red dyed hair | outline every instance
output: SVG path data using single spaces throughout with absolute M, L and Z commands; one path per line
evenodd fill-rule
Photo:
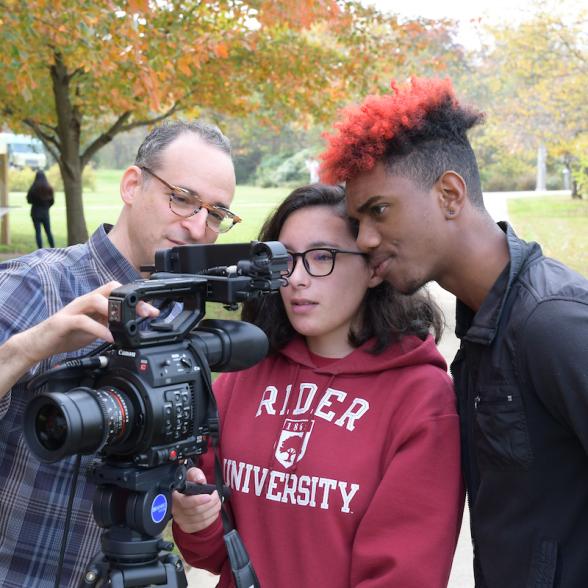
M 362 104 L 346 107 L 341 113 L 341 119 L 334 125 L 338 134 L 324 134 L 328 146 L 321 156 L 321 180 L 328 183 L 342 182 L 363 172 L 371 170 L 385 155 L 391 141 L 425 126 L 425 120 L 430 113 L 443 105 L 449 105 L 453 109 L 458 109 L 459 105 L 450 80 L 433 78 L 412 78 L 409 83 L 399 87 L 394 80 L 391 85 L 393 93 L 379 96 L 368 96 Z

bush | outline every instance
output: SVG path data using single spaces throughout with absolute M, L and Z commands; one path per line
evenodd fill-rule
M 564 189 L 563 173 L 548 173 L 546 179 L 546 186 L 547 190 L 560 190 Z
M 254 180 L 256 170 L 260 162 L 261 157 L 261 153 L 255 149 L 249 152 L 245 152 L 241 154 L 237 153 L 234 156 L 234 161 L 236 180 L 238 184 L 247 184 Z
M 263 157 L 258 166 L 255 173 L 255 184 L 265 188 L 270 187 L 276 187 L 277 185 L 274 174 L 276 170 L 289 156 L 288 154 L 276 154 Z
M 27 192 L 35 177 L 35 171 L 28 167 L 19 170 L 11 168 L 9 172 L 8 183 L 9 191 L 20 192 Z M 56 192 L 63 191 L 63 183 L 58 165 L 54 164 L 49 169 L 45 170 L 46 175 L 49 182 Z M 95 190 L 96 182 L 96 177 L 94 169 L 90 166 L 86 166 L 83 175 L 83 188 L 90 190 Z
M 310 149 L 304 149 L 293 154 L 281 154 L 264 157 L 261 161 L 256 171 L 255 178 L 255 183 L 263 187 L 272 187 L 292 185 L 300 185 L 309 183 L 309 173 L 306 167 L 306 160 L 313 156 Z
M 8 177 L 8 187 L 9 191 L 20 192 L 27 192 L 35 177 L 35 172 L 30 168 L 26 167 L 22 169 L 9 168 Z
M 482 187 L 485 192 L 518 191 L 525 191 L 534 190 L 536 185 L 536 171 L 533 165 L 521 160 L 517 157 L 505 157 L 498 161 L 494 162 L 480 169 L 480 174 L 482 183 Z

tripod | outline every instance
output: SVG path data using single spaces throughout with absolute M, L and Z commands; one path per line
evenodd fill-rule
M 79 587 L 109 586 L 113 588 L 160 586 L 171 588 L 187 588 L 187 581 L 181 559 L 172 553 L 173 544 L 163 539 L 160 535 L 170 518 L 171 491 L 185 484 L 185 466 L 173 462 L 147 469 L 140 469 L 128 463 L 95 461 L 89 475 L 98 486 L 93 501 L 93 514 L 98 525 L 106 529 L 101 536 L 102 552 L 97 554 L 86 568 Z

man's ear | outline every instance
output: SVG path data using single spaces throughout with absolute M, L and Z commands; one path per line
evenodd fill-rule
M 461 175 L 454 171 L 450 170 L 443 173 L 437 181 L 435 185 L 439 200 L 440 207 L 445 217 L 449 220 L 456 218 L 460 213 L 466 203 L 467 197 L 467 189 L 466 184 Z
M 121 179 L 120 186 L 120 192 L 123 202 L 128 205 L 132 205 L 134 201 L 141 189 L 142 183 L 142 173 L 140 168 L 134 165 L 132 165 L 125 170 Z

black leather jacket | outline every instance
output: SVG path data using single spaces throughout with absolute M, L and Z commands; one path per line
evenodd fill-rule
M 474 568 L 477 588 L 586 588 L 588 584 L 588 281 L 562 264 L 544 256 L 538 244 L 522 242 L 505 222 L 500 227 L 506 232 L 511 261 L 499 278 L 476 314 L 458 301 L 456 334 L 461 340 L 461 347 L 451 367 L 455 382 L 462 429 L 462 458 L 468 493 L 475 560 Z

